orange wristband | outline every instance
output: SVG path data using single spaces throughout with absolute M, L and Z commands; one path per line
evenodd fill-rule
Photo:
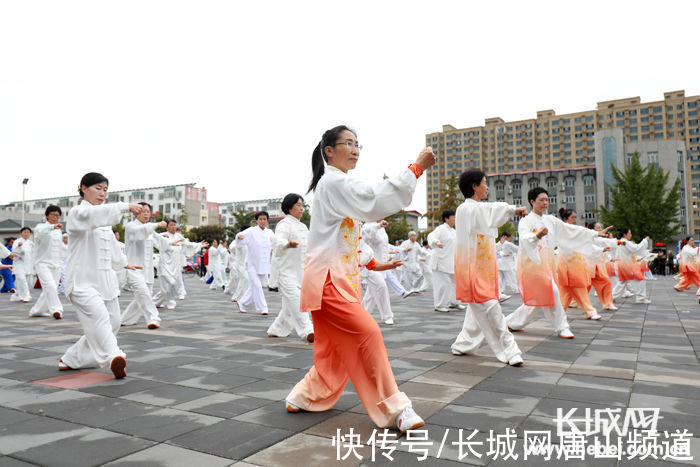
M 372 258 L 365 266 L 367 270 L 372 270 L 376 267 L 377 263 L 376 259 L 374 258 Z
M 415 175 L 417 179 L 418 178 L 422 175 L 424 170 L 417 164 L 413 163 L 408 166 L 408 167 L 414 174 Z

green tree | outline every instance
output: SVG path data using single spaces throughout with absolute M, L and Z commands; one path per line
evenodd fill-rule
M 251 211 L 247 211 L 244 209 L 239 209 L 232 215 L 235 217 L 236 221 L 233 227 L 235 232 L 239 232 L 244 226 L 249 226 L 253 224 L 254 218 L 255 213 Z
M 122 218 L 120 222 L 112 227 L 113 232 L 118 232 L 120 236 L 120 240 L 121 242 L 125 242 L 125 227 L 124 223 L 125 219 L 125 216 L 122 216 Z
M 613 225 L 617 227 L 629 227 L 632 231 L 634 237 L 640 239 L 648 236 L 657 241 L 668 243 L 672 242 L 672 238 L 680 233 L 679 205 L 680 195 L 680 182 L 678 178 L 671 188 L 667 188 L 669 172 L 664 172 L 657 164 L 651 164 L 643 168 L 639 161 L 639 152 L 634 152 L 631 158 L 630 164 L 624 172 L 611 165 L 612 174 L 615 180 L 615 186 L 610 189 L 611 210 L 601 205 L 599 209 L 601 220 L 605 225 Z
M 408 238 L 408 232 L 411 231 L 411 226 L 407 221 L 407 217 L 405 211 L 400 211 L 399 213 L 386 217 L 385 219 L 388 225 L 385 228 L 387 234 L 389 238 L 389 242 L 393 244 L 398 240 L 404 240 Z
M 209 241 L 216 239 L 217 241 L 226 239 L 227 233 L 225 228 L 213 225 L 206 225 L 208 226 L 193 227 L 188 233 L 188 237 L 192 239 L 192 241 L 198 242 L 203 241 Z
M 304 211 L 301 217 L 300 221 L 310 228 L 310 219 L 311 221 L 310 212 L 310 206 L 304 201 L 303 203 Z
M 495 241 L 499 241 L 501 236 L 504 232 L 509 232 L 514 238 L 517 234 L 517 230 L 510 220 L 504 224 L 500 227 L 498 229 L 498 236 Z
M 465 200 L 459 188 L 459 180 L 457 175 L 454 171 L 450 176 L 450 177 L 443 181 L 442 185 L 439 191 L 439 195 L 440 203 L 437 209 L 430 211 L 425 214 L 428 218 L 433 220 L 438 225 L 443 222 L 441 216 L 443 211 L 450 209 L 456 211 L 457 207 Z

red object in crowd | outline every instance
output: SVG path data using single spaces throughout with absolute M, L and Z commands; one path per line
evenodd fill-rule
M 205 266 L 208 266 L 208 249 L 207 249 L 204 254 L 203 257 L 203 261 Z
M 37 277 L 34 287 L 36 289 L 40 289 L 42 288 L 38 277 Z

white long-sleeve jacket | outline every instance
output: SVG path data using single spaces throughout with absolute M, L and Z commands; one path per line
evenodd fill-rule
M 429 234 L 427 239 L 433 252 L 430 262 L 430 266 L 432 270 L 436 270 L 450 274 L 454 274 L 454 252 L 456 237 L 455 229 L 450 227 L 446 222 L 437 227 Z M 442 244 L 442 248 L 438 247 L 438 243 Z
M 261 229 L 257 226 L 253 226 L 242 232 L 244 238 L 239 240 L 240 243 L 248 247 L 246 258 L 246 267 L 253 270 L 258 274 L 269 274 L 270 270 L 271 250 L 274 239 L 274 232 L 268 228 Z
M 20 256 L 13 261 L 13 273 L 16 275 L 29 275 L 34 273 L 33 264 L 33 254 L 34 242 L 30 239 L 18 238 L 20 239 L 15 240 L 13 247 L 13 253 L 14 253 Z
M 93 205 L 83 199 L 80 203 L 69 211 L 67 222 L 67 231 L 69 236 L 68 255 L 66 266 L 65 285 L 65 293 L 69 298 L 71 293 L 75 291 L 84 292 L 96 291 L 103 300 L 111 300 L 117 297 L 118 281 L 114 268 L 124 268 L 128 263 L 125 255 L 121 253 L 118 243 L 112 231 L 111 226 L 120 222 L 122 215 L 129 212 L 129 206 L 125 203 L 117 203 L 101 205 Z
M 304 264 L 306 254 L 308 239 L 308 229 L 305 224 L 291 215 L 288 215 L 280 221 L 276 227 L 275 232 L 274 248 L 277 260 L 278 278 L 281 280 L 288 280 L 300 287 L 302 283 Z M 290 241 L 295 241 L 299 245 L 295 248 L 288 248 L 287 245 Z
M 47 222 L 36 225 L 34 232 L 35 249 L 34 250 L 34 264 L 42 262 L 56 266 L 60 266 L 63 260 L 62 251 L 63 245 L 61 229 L 56 229 L 53 224 Z

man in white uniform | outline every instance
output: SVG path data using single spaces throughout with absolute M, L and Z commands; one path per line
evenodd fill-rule
M 158 228 L 165 228 L 167 224 L 163 221 L 156 223 L 149 223 L 151 216 L 151 205 L 145 202 L 137 203 L 143 207 L 137 218 L 126 225 L 125 232 L 127 263 L 142 267 L 142 269 L 127 270 L 127 283 L 134 295 L 134 300 L 127 306 L 122 315 L 122 325 L 134 325 L 138 323 L 140 316 L 144 316 L 148 329 L 156 329 L 160 327 L 161 319 L 152 299 L 152 292 L 154 280 L 153 253 L 154 244 L 159 250 L 168 249 L 168 240 L 154 232 Z
M 30 284 L 33 286 L 32 278 L 33 272 L 33 250 L 34 244 L 30 237 L 32 230 L 28 227 L 23 227 L 20 232 L 21 238 L 15 241 L 13 247 L 13 251 L 17 256 L 13 263 L 13 271 L 15 278 L 16 291 L 10 298 L 11 301 L 21 301 L 26 303 L 31 301 Z
M 119 290 L 118 291 L 120 295 L 121 292 L 125 287 L 127 283 L 127 273 L 125 268 L 117 268 L 115 271 L 117 275 L 118 281 Z M 120 234 L 118 231 L 114 231 L 114 235 L 119 247 L 122 254 L 125 254 L 126 249 L 125 243 L 120 241 Z
M 508 300 L 511 294 L 518 293 L 516 266 L 516 258 L 518 247 L 511 242 L 511 234 L 505 231 L 501 236 L 500 241 L 496 243 L 497 259 L 497 263 L 499 275 L 500 301 Z
M 232 255 L 233 263 L 233 268 L 237 277 L 237 283 L 235 288 L 231 287 L 233 290 L 231 298 L 231 302 L 236 302 L 241 299 L 245 292 L 247 291 L 250 284 L 248 274 L 245 266 L 248 249 L 246 245 L 242 244 L 237 235 L 237 236 L 232 245 L 234 251 Z M 239 233 L 239 235 L 244 231 L 250 227 L 245 225 Z
M 409 239 L 404 241 L 399 247 L 402 251 L 403 270 L 404 278 L 404 283 L 408 290 L 419 291 L 425 289 L 424 280 L 419 263 L 419 254 L 420 244 L 416 241 L 417 235 L 415 231 L 410 231 L 408 235 Z
M 264 315 L 268 314 L 268 308 L 263 291 L 263 283 L 270 271 L 270 258 L 271 248 L 274 241 L 274 233 L 267 226 L 269 214 L 265 211 L 260 211 L 255 214 L 256 226 L 238 234 L 238 238 L 240 242 L 248 247 L 248 251 L 246 259 L 246 268 L 249 278 L 251 284 L 241 299 L 237 302 L 239 307 L 240 312 L 247 313 L 247 307 L 254 304 L 256 309 Z
M 309 342 L 314 342 L 313 326 L 308 313 L 300 312 L 300 294 L 308 233 L 308 227 L 300 221 L 304 210 L 303 199 L 300 195 L 292 193 L 285 196 L 281 204 L 281 208 L 286 217 L 279 222 L 275 230 L 274 245 L 277 261 L 277 285 L 282 297 L 282 309 L 267 331 L 269 337 L 286 337 L 294 330 L 299 337 Z
M 388 224 L 384 219 L 377 222 L 367 222 L 363 224 L 361 232 L 364 240 L 370 247 L 373 251 L 376 259 L 381 262 L 389 262 L 389 252 L 400 253 L 399 250 L 388 242 L 388 235 L 385 228 Z M 402 298 L 406 298 L 413 295 L 414 291 L 406 291 L 396 278 L 394 274 L 393 270 L 380 271 L 387 284 L 396 294 Z M 391 310 L 386 310 L 380 307 L 380 315 L 384 321 L 392 316 Z
M 431 286 L 433 281 L 432 276 L 432 271 L 430 267 L 430 263 L 432 255 L 432 250 L 429 245 L 427 239 L 422 241 L 422 247 L 419 248 L 419 264 L 424 278 L 423 283 L 423 288 L 418 291 L 421 292 L 425 292 Z
M 53 316 L 56 320 L 62 318 L 63 308 L 58 296 L 57 287 L 61 272 L 61 264 L 63 260 L 62 225 L 58 222 L 62 213 L 60 207 L 51 204 L 45 211 L 47 222 L 39 224 L 35 227 L 34 235 L 36 247 L 34 251 L 34 269 L 40 281 L 42 288 L 42 292 L 37 301 L 30 311 L 28 316 L 33 317 Z
M 443 312 L 448 312 L 450 308 L 455 308 L 463 310 L 467 307 L 458 303 L 456 297 L 454 270 L 454 253 L 456 234 L 454 229 L 455 221 L 455 211 L 451 210 L 444 210 L 441 216 L 444 223 L 435 228 L 428 236 L 428 241 L 433 252 L 431 260 L 431 265 L 433 281 L 434 306 L 436 311 Z
M 179 294 L 179 283 L 181 268 L 181 262 L 179 244 L 184 240 L 176 236 L 176 222 L 173 218 L 166 221 L 166 232 L 161 235 L 170 241 L 160 251 L 158 274 L 160 289 L 153 298 L 154 304 L 158 307 L 166 306 L 168 310 L 174 310 L 176 306 L 176 300 Z

